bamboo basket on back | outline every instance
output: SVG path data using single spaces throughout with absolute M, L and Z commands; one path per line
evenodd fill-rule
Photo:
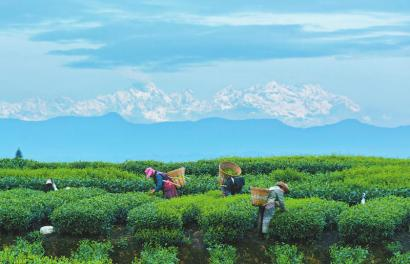
M 185 173 L 186 169 L 183 167 L 181 167 L 181 168 L 167 172 L 167 174 L 171 179 L 174 184 L 175 182 L 176 187 L 179 188 L 183 187 L 186 183 L 185 177 Z
M 221 185 L 222 185 L 225 178 L 230 177 L 235 177 L 241 175 L 242 171 L 240 167 L 236 164 L 232 162 L 223 162 L 219 164 L 219 181 Z
M 269 194 L 269 189 L 253 187 L 250 188 L 251 192 L 251 195 L 252 205 L 257 206 L 263 206 L 267 203 Z

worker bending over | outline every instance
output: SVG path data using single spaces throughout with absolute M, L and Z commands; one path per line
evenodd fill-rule
M 157 171 L 152 168 L 148 168 L 145 170 L 146 178 L 148 179 L 152 178 L 155 184 L 155 189 L 151 189 L 151 193 L 158 192 L 162 190 L 165 198 L 169 199 L 178 196 L 177 190 L 176 189 L 176 185 L 169 176 L 165 173 Z
M 47 179 L 46 182 L 45 186 L 44 189 L 45 187 L 45 192 L 53 191 L 57 191 L 58 189 L 54 181 L 52 180 L 54 179 L 49 178 L 51 179 Z
M 262 234 L 267 234 L 269 230 L 269 228 L 270 222 L 273 217 L 275 213 L 275 206 L 279 206 L 281 210 L 286 211 L 286 209 L 284 199 L 284 195 L 290 192 L 287 184 L 283 182 L 278 182 L 277 181 L 276 186 L 269 188 L 269 192 L 268 199 L 267 203 L 265 204 L 265 208 L 263 216 L 262 227 Z

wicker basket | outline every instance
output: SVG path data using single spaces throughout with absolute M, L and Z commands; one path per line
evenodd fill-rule
M 240 167 L 236 164 L 232 162 L 223 162 L 219 164 L 219 181 L 222 185 L 224 178 L 229 177 L 235 177 L 241 175 L 242 171 Z M 226 171 L 228 169 L 229 169 L 235 172 L 236 173 L 232 174 Z
M 257 206 L 263 206 L 267 203 L 269 194 L 269 190 L 268 189 L 252 187 L 250 188 L 251 192 L 251 195 L 252 205 Z
M 185 177 L 185 168 L 183 167 L 169 172 L 167 172 L 167 174 L 176 185 L 177 188 L 181 188 L 182 187 L 186 184 Z

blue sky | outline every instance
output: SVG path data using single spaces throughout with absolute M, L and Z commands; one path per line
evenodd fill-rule
M 36 120 L 67 114 L 92 115 L 115 110 L 132 121 L 160 121 L 201 118 L 213 115 L 231 118 L 266 117 L 277 118 L 294 125 L 310 125 L 335 121 L 345 118 L 356 118 L 368 123 L 384 126 L 409 125 L 410 70 L 410 2 L 404 0 L 390 1 L 385 0 L 345 1 L 314 0 L 310 1 L 244 1 L 240 0 L 214 1 L 168 1 L 164 0 L 144 1 L 69 1 L 59 2 L 50 0 L 22 1 L 0 1 L 0 117 Z M 183 99 L 179 109 L 167 108 L 154 110 L 155 105 L 146 105 L 150 102 L 160 103 L 168 97 L 174 100 L 188 89 L 191 94 Z M 138 101 L 132 89 L 145 89 L 153 85 L 159 90 L 156 98 L 139 94 Z M 227 88 L 243 92 L 227 101 L 225 94 L 220 91 Z M 295 93 L 310 85 L 320 87 L 320 91 Z M 228 110 L 214 105 L 223 98 L 226 105 L 233 105 Z M 256 99 L 251 96 L 253 85 L 262 90 Z M 201 112 L 186 107 L 188 103 L 200 106 Z M 281 111 L 278 99 L 288 102 L 282 106 L 290 111 Z M 305 103 L 303 110 L 295 104 L 295 100 Z M 116 99 L 99 100 L 99 95 Z M 264 97 L 268 105 L 260 106 Z M 71 98 L 62 103 L 60 98 Z M 185 115 L 183 111 L 190 111 L 191 115 Z M 149 97 L 148 102 L 142 100 Z

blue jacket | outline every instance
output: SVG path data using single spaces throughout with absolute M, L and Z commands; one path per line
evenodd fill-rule
M 154 177 L 154 181 L 156 185 L 155 190 L 155 192 L 157 192 L 161 190 L 163 190 L 163 182 L 164 180 L 168 180 L 170 178 L 164 173 L 160 172 L 156 172 Z

